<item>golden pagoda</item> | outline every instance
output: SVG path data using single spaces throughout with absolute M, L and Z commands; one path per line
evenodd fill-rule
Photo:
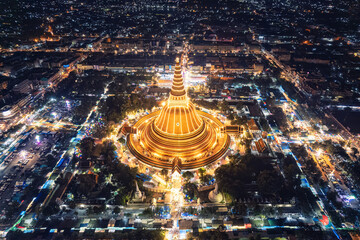
M 208 165 L 221 158 L 228 149 L 230 142 L 230 137 L 223 131 L 224 127 L 222 123 L 215 117 L 205 112 L 197 110 L 187 96 L 183 81 L 181 67 L 178 59 L 175 68 L 173 83 L 169 98 L 162 109 L 147 115 L 140 119 L 133 127 L 137 133 L 128 135 L 127 144 L 130 151 L 135 157 L 143 163 L 152 167 L 163 169 L 174 169 L 174 168 L 186 170 L 196 169 Z

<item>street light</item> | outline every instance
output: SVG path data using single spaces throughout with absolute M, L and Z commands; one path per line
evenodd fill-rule
M 23 152 L 22 150 L 20 154 L 23 159 L 25 159 L 27 154 L 27 153 L 24 149 Z
M 37 143 L 40 143 L 40 136 L 38 135 L 37 134 L 35 138 Z
M 70 102 L 69 100 L 64 101 L 66 102 L 67 109 L 68 108 L 70 108 L 71 107 Z
M 318 149 L 316 153 L 316 156 L 319 157 L 322 155 L 323 151 L 322 149 Z

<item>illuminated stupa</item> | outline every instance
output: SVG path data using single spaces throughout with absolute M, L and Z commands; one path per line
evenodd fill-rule
M 202 167 L 214 162 L 223 156 L 229 147 L 230 141 L 230 137 L 223 131 L 224 127 L 222 123 L 215 117 L 207 113 L 197 110 L 187 96 L 183 81 L 180 63 L 177 61 L 175 68 L 175 72 L 172 86 L 169 98 L 166 102 L 162 110 L 151 113 L 140 119 L 132 128 L 137 132 L 128 136 L 127 144 L 131 153 L 144 164 L 157 168 L 190 170 Z

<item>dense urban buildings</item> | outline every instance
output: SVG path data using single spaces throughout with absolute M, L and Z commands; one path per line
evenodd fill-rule
M 7 239 L 359 239 L 360 137 L 360 3 L 354 0 L 223 0 L 109 0 L 33 1 L 0 1 L 0 236 Z

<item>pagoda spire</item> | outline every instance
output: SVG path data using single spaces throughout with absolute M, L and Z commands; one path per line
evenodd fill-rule
M 173 83 L 168 101 L 166 103 L 162 109 L 159 115 L 156 119 L 154 123 L 156 128 L 158 132 L 180 136 L 181 135 L 192 134 L 196 134 L 197 131 L 201 131 L 203 124 L 203 120 L 198 114 L 194 106 L 186 95 L 186 91 L 183 82 L 181 71 L 181 67 L 179 61 L 177 57 L 174 76 Z
M 185 88 L 183 83 L 183 79 L 182 75 L 180 61 L 178 57 L 176 60 L 176 61 L 174 77 L 172 86 L 171 91 L 171 95 L 176 97 L 185 96 L 186 94 Z

